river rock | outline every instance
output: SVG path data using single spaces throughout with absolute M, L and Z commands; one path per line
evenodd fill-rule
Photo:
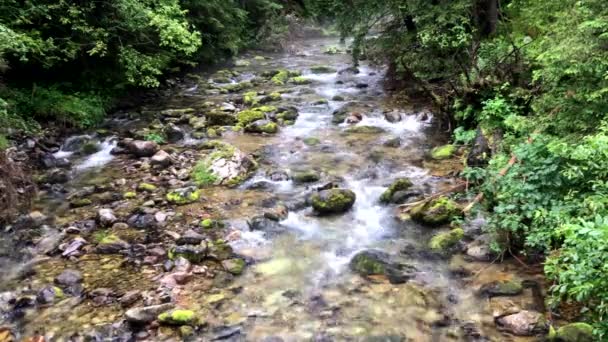
M 128 143 L 126 147 L 128 152 L 139 158 L 144 157 L 151 157 L 157 152 L 159 148 L 157 143 L 152 141 L 146 141 L 136 140 Z
M 356 254 L 350 261 L 349 266 L 352 271 L 364 277 L 379 275 L 386 276 L 391 283 L 403 283 L 411 279 L 416 271 L 415 266 L 399 263 L 394 261 L 389 254 L 376 250 L 366 250 Z
M 278 132 L 278 126 L 276 123 L 269 120 L 257 120 L 252 122 L 245 126 L 245 132 L 252 133 L 259 133 L 274 134 Z
M 117 220 L 113 210 L 108 208 L 99 209 L 99 210 L 97 214 L 97 220 L 102 227 L 108 227 L 114 224 Z
M 214 176 L 214 184 L 219 185 L 236 186 L 246 179 L 257 167 L 257 163 L 249 156 L 231 145 L 224 143 L 219 143 L 215 145 L 215 151 L 210 154 L 202 161 L 202 165 L 206 166 L 206 170 Z
M 249 225 L 250 230 L 254 231 L 259 230 L 257 231 L 262 231 L 268 234 L 273 235 L 279 234 L 284 232 L 287 230 L 280 223 L 275 220 L 269 218 L 264 215 L 260 215 L 254 217 L 247 221 L 248 227 Z
M 173 204 L 182 205 L 193 203 L 199 200 L 201 194 L 199 189 L 195 187 L 187 187 L 185 188 L 181 188 L 175 189 L 169 192 L 166 196 L 167 201 Z
M 400 191 L 405 191 L 411 188 L 412 182 L 407 178 L 400 178 L 393 182 L 386 191 L 384 191 L 380 198 L 380 203 L 396 203 L 393 198 L 395 194 Z
M 171 123 L 166 126 L 165 126 L 163 131 L 169 143 L 175 143 L 183 139 L 184 139 L 185 134 L 183 130 L 181 128 L 174 124 Z
M 196 315 L 193 311 L 189 310 L 175 309 L 177 310 L 173 310 L 161 313 L 158 317 L 158 321 L 163 324 L 174 325 L 198 325 L 198 319 Z
M 452 249 L 457 246 L 464 236 L 464 231 L 460 228 L 456 228 L 446 232 L 440 233 L 433 236 L 429 242 L 428 246 L 432 251 L 437 253 L 446 254 L 450 253 Z
M 138 324 L 144 324 L 149 323 L 157 319 L 157 316 L 161 313 L 170 310 L 174 307 L 174 304 L 168 303 L 164 304 L 143 307 L 139 307 L 130 309 L 125 312 L 125 318 L 129 323 Z
M 56 284 L 68 287 L 78 284 L 82 283 L 83 279 L 82 273 L 79 271 L 71 269 L 66 269 L 54 279 Z
M 156 153 L 152 157 L 150 161 L 151 165 L 162 167 L 167 167 L 172 164 L 172 159 L 169 153 L 166 152 L 162 150 L 161 150 Z
M 410 215 L 413 220 L 420 223 L 432 226 L 439 225 L 450 222 L 452 218 L 461 214 L 461 210 L 457 203 L 444 196 L 442 196 L 434 200 L 417 205 L 411 208 Z
M 448 159 L 452 157 L 455 153 L 457 148 L 453 145 L 449 144 L 448 145 L 438 146 L 431 150 L 431 158 L 438 160 Z
M 549 328 L 548 322 L 540 312 L 524 310 L 515 314 L 506 316 L 499 318 L 496 322 L 500 328 L 510 333 L 521 336 L 530 336 L 547 332 Z
M 37 302 L 41 304 L 51 304 L 58 300 L 64 298 L 64 294 L 62 290 L 58 287 L 50 285 L 44 287 L 37 293 L 36 298 Z
M 593 327 L 586 323 L 578 322 L 576 323 L 571 323 L 559 328 L 555 334 L 554 340 L 561 342 L 589 342 L 594 341 L 593 331 Z
M 515 296 L 521 294 L 523 291 L 523 287 L 521 281 L 515 280 L 502 280 L 498 281 L 493 281 L 485 284 L 480 288 L 479 293 L 486 296 L 490 297 L 499 296 Z
M 475 260 L 480 261 L 489 261 L 492 259 L 493 253 L 491 249 L 492 238 L 490 234 L 484 234 L 479 236 L 473 241 L 467 245 L 466 250 L 467 255 Z
M 384 116 L 387 121 L 391 123 L 395 123 L 400 121 L 402 120 L 401 115 L 400 113 L 395 111 L 390 111 L 392 112 L 388 112 L 384 113 Z
M 189 229 L 175 242 L 179 245 L 197 245 L 201 243 L 204 239 L 205 237 L 201 234 L 198 233 L 193 230 Z
M 311 200 L 313 208 L 320 214 L 327 214 L 342 213 L 348 211 L 354 204 L 356 199 L 356 195 L 353 191 L 346 189 L 340 189 L 336 188 L 336 189 L 323 190 L 312 195 Z
M 95 251 L 99 254 L 116 254 L 127 249 L 131 246 L 126 242 L 114 235 L 110 235 L 103 238 L 98 244 Z
M 292 179 L 297 183 L 309 183 L 316 182 L 320 180 L 320 174 L 317 172 L 313 170 L 309 170 L 305 171 L 300 171 L 296 172 L 292 175 Z

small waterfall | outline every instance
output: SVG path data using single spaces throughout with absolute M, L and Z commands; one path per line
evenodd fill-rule
M 82 161 L 73 168 L 78 171 L 82 171 L 88 169 L 102 166 L 106 164 L 111 161 L 114 157 L 111 153 L 112 149 L 117 146 L 117 141 L 114 137 L 110 137 L 101 142 L 99 151 L 88 156 Z

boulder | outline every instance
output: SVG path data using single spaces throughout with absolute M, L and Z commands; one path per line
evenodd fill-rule
M 309 170 L 305 171 L 302 171 L 296 172 L 292 175 L 292 179 L 297 183 L 311 183 L 316 182 L 320 180 L 320 176 L 319 173 L 313 170 Z
M 82 273 L 79 271 L 71 269 L 66 269 L 54 279 L 55 283 L 58 285 L 69 287 L 72 286 L 82 283 L 83 279 Z
M 232 105 L 233 106 L 224 106 L 222 110 L 220 111 L 217 110 L 211 111 L 205 114 L 206 122 L 208 126 L 231 126 L 237 124 L 237 119 L 235 115 L 231 114 L 236 108 Z
M 157 152 L 159 148 L 157 143 L 153 141 L 149 141 L 135 140 L 128 143 L 126 147 L 128 152 L 133 155 L 139 158 L 144 157 L 151 157 Z
M 247 221 L 248 227 L 253 231 L 262 231 L 268 234 L 272 235 L 276 235 L 285 232 L 286 228 L 279 223 L 279 222 L 264 215 L 260 215 L 254 217 Z
M 150 163 L 153 165 L 163 167 L 167 167 L 172 164 L 172 160 L 170 154 L 162 150 L 160 150 L 151 157 Z
M 175 143 L 179 141 L 184 139 L 185 135 L 184 131 L 179 127 L 176 125 L 171 123 L 166 126 L 165 126 L 163 131 L 166 138 L 169 143 Z
M 422 203 L 411 208 L 410 215 L 413 220 L 420 223 L 432 226 L 440 225 L 451 221 L 455 217 L 461 214 L 461 210 L 457 203 L 444 196 L 443 196 L 428 202 Z
M 254 172 L 257 167 L 257 163 L 251 157 L 229 144 L 216 142 L 215 146 L 215 150 L 197 163 L 192 174 L 194 180 L 199 186 L 210 185 L 218 185 L 235 186 L 241 183 L 245 180 Z
M 320 214 L 325 214 L 342 213 L 348 211 L 354 204 L 356 199 L 356 195 L 353 191 L 346 189 L 330 189 L 321 191 L 314 194 L 311 198 L 313 208 Z
M 505 316 L 496 320 L 497 325 L 503 330 L 519 336 L 529 336 L 546 333 L 549 329 L 548 323 L 542 313 L 534 311 L 523 310 L 515 314 Z
M 202 234 L 200 234 L 195 231 L 190 229 L 185 232 L 176 242 L 179 245 L 197 245 L 201 243 L 205 238 Z
M 408 190 L 413 185 L 411 181 L 407 178 L 400 178 L 393 182 L 386 191 L 382 194 L 380 198 L 380 202 L 385 203 L 394 203 L 393 198 L 396 192 Z
M 501 280 L 497 281 L 493 281 L 482 285 L 478 293 L 489 297 L 500 296 L 515 296 L 521 294 L 523 291 L 523 287 L 521 281 L 513 280 Z
M 553 340 L 561 342 L 590 342 L 595 340 L 593 333 L 593 327 L 586 323 L 578 322 L 576 323 L 571 323 L 559 328 L 556 332 Z
M 400 113 L 395 111 L 390 111 L 392 112 L 388 112 L 384 113 L 384 116 L 387 121 L 391 123 L 395 123 L 400 121 L 402 120 L 401 115 Z
M 230 273 L 234 275 L 238 275 L 242 274 L 243 271 L 245 266 L 245 262 L 244 260 L 239 258 L 234 258 L 236 259 L 230 259 L 222 261 L 222 265 L 225 270 Z
M 348 267 L 354 272 L 364 277 L 373 276 L 386 276 L 391 283 L 403 283 L 412 278 L 414 273 L 416 270 L 414 266 L 409 265 L 396 262 L 387 253 L 376 250 L 366 250 L 356 254 L 351 260 Z

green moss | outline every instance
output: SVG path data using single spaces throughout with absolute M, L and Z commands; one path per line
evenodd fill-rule
M 296 76 L 298 77 L 293 77 L 289 79 L 289 82 L 298 85 L 303 85 L 312 83 L 312 80 L 302 76 Z
M 122 241 L 119 237 L 113 234 L 110 234 L 105 236 L 97 243 L 102 244 L 110 244 L 117 243 Z
M 56 300 L 57 299 L 62 299 L 66 296 L 65 295 L 62 289 L 56 286 L 53 287 L 53 288 Z
M 160 323 L 172 325 L 196 325 L 198 322 L 195 314 L 193 311 L 189 310 L 176 309 L 174 310 L 162 313 L 158 316 L 158 320 Z
M 252 83 L 248 81 L 238 83 L 234 84 L 230 84 L 224 87 L 223 89 L 229 92 L 234 93 L 242 91 L 249 88 L 254 87 Z
M 266 118 L 266 113 L 272 112 L 276 110 L 276 107 L 270 106 L 263 106 L 259 107 L 241 111 L 237 115 L 237 120 L 240 125 L 244 127 L 248 124 L 258 120 L 262 120 Z
M 309 146 L 315 146 L 319 144 L 320 143 L 320 139 L 315 137 L 308 137 L 303 140 L 304 144 L 308 145 Z
M 70 206 L 74 208 L 78 208 L 90 205 L 92 204 L 92 201 L 90 199 L 86 198 L 75 198 L 77 199 L 72 199 L 70 202 Z
M 245 127 L 245 131 L 251 132 L 254 133 L 261 133 L 274 134 L 278 132 L 278 126 L 275 122 L 269 121 L 267 123 L 261 124 L 255 122 L 251 123 Z
M 250 92 L 246 92 L 243 96 L 243 102 L 247 105 L 253 105 L 257 104 L 257 100 L 256 98 L 258 94 L 256 91 L 252 91 Z
M 293 177 L 292 177 L 295 182 L 301 183 L 305 183 L 316 182 L 320 180 L 320 177 L 319 173 L 313 170 L 306 170 L 308 171 L 303 171 L 294 173 Z
M 383 203 L 387 203 L 391 202 L 392 198 L 395 193 L 399 191 L 403 191 L 408 189 L 412 186 L 412 182 L 409 179 L 405 178 L 400 178 L 391 184 L 387 190 L 381 195 L 380 200 Z
M 457 228 L 448 232 L 436 234 L 430 241 L 429 244 L 429 248 L 437 252 L 441 252 L 453 246 L 461 240 L 464 236 L 464 232 L 462 228 Z
M 98 152 L 100 149 L 99 145 L 97 143 L 93 142 L 87 142 L 82 146 L 81 151 L 84 155 L 89 155 Z
M 192 174 L 192 178 L 197 186 L 202 187 L 213 185 L 218 179 L 216 175 L 210 170 L 207 161 L 199 161 L 193 169 Z
M 180 194 L 180 192 L 175 191 L 169 192 L 166 196 L 167 201 L 174 204 L 181 205 L 187 204 L 195 202 L 199 200 L 201 194 L 199 190 L 193 190 L 195 191 L 190 191 L 185 194 Z
M 352 207 L 356 199 L 355 193 L 346 189 L 331 189 L 322 191 L 313 195 L 311 198 L 313 208 L 318 212 L 322 214 L 326 214 L 344 212 Z
M 280 93 L 278 92 L 272 92 L 269 96 L 270 100 L 275 101 L 280 101 L 282 97 Z
M 276 85 L 284 85 L 287 81 L 289 78 L 289 71 L 285 70 L 280 70 L 279 72 L 274 75 L 271 79 L 271 82 L 275 84 Z
M 216 129 L 212 128 L 208 128 L 206 132 L 208 138 L 215 138 L 219 137 L 219 135 Z
M 133 199 L 137 197 L 137 193 L 133 192 L 126 192 L 123 194 L 123 198 L 128 199 Z
M 417 205 L 410 210 L 410 214 L 413 220 L 422 223 L 430 225 L 438 225 L 447 223 L 455 217 L 461 214 L 461 210 L 455 202 L 444 196 L 443 196 L 435 200 Z
M 334 73 L 338 71 L 334 68 L 324 65 L 318 65 L 310 68 L 311 72 L 315 74 Z
M 239 258 L 237 258 L 233 259 L 225 260 L 222 264 L 225 270 L 230 273 L 235 275 L 239 275 L 242 274 L 246 264 L 244 260 Z
M 360 253 L 355 256 L 351 261 L 350 268 L 357 273 L 364 276 L 373 275 L 382 275 L 386 273 L 386 268 L 384 264 L 372 258 L 368 255 L 364 253 Z
M 137 188 L 137 190 L 142 191 L 149 192 L 153 192 L 157 190 L 157 186 L 154 185 L 149 183 L 140 183 Z
M 456 151 L 456 147 L 454 145 L 448 144 L 449 145 L 445 145 L 434 148 L 431 152 L 431 157 L 434 159 L 438 160 L 447 159 L 452 157 Z
M 581 342 L 592 341 L 594 340 L 593 331 L 593 327 L 586 323 L 579 322 L 575 323 L 568 324 L 558 329 L 555 335 L 557 341 L 566 342 Z

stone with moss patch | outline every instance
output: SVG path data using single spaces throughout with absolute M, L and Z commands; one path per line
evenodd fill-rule
M 231 145 L 220 141 L 207 142 L 208 147 L 215 150 L 209 154 L 197 163 L 193 169 L 192 176 L 193 180 L 200 186 L 219 185 L 225 185 L 231 187 L 238 185 L 248 178 L 257 167 L 257 163 L 250 157 Z
M 309 79 L 303 76 L 296 76 L 298 77 L 293 77 L 289 79 L 289 82 L 298 85 L 304 85 L 312 83 L 312 80 Z
M 126 199 L 133 199 L 137 197 L 137 193 L 135 192 L 126 192 L 123 194 L 123 198 Z
M 307 171 L 302 171 L 296 172 L 293 174 L 292 179 L 297 183 L 307 183 L 316 182 L 320 180 L 320 176 L 319 173 L 313 170 L 305 170 Z
M 92 200 L 87 198 L 75 198 L 70 201 L 70 206 L 73 208 L 78 208 L 88 206 L 92 204 Z
M 429 243 L 429 248 L 435 252 L 440 252 L 440 253 L 448 251 L 452 247 L 456 245 L 464 236 L 464 232 L 462 228 L 457 228 L 448 232 L 440 233 L 432 237 Z
M 523 291 L 523 287 L 521 281 L 515 279 L 513 280 L 499 280 L 490 282 L 482 285 L 479 291 L 480 294 L 490 297 L 499 296 L 515 296 L 521 294 Z
M 196 187 L 188 187 L 184 188 L 174 189 L 166 195 L 167 201 L 173 204 L 182 205 L 193 203 L 200 199 L 201 193 Z
M 324 190 L 314 194 L 311 198 L 313 208 L 320 214 L 325 214 L 342 213 L 348 211 L 354 204 L 356 200 L 356 195 L 353 191 L 346 189 L 337 189 Z
M 261 106 L 255 108 L 244 110 L 237 114 L 237 123 L 244 127 L 250 123 L 258 120 L 262 120 L 266 119 L 266 115 L 277 110 L 277 108 L 273 106 Z
M 149 183 L 140 183 L 137 188 L 137 190 L 142 191 L 149 192 L 153 192 L 157 190 L 157 186 Z
M 321 74 L 334 73 L 338 71 L 334 68 L 329 66 L 323 65 L 317 65 L 312 67 L 311 66 L 310 71 L 314 74 Z
M 593 328 L 592 326 L 586 323 L 580 322 L 571 323 L 559 328 L 555 333 L 555 336 L 550 336 L 551 340 L 562 342 L 589 342 L 594 341 Z
M 439 160 L 448 159 L 452 157 L 456 151 L 456 147 L 454 145 L 448 144 L 449 145 L 445 145 L 437 147 L 431 150 L 431 157 L 436 160 Z
M 315 146 L 319 144 L 320 144 L 320 139 L 315 137 L 308 137 L 304 139 L 303 140 L 304 144 L 305 144 L 309 146 Z
M 257 120 L 250 123 L 244 128 L 245 132 L 252 133 L 259 133 L 274 134 L 278 132 L 278 126 L 276 123 L 269 120 Z
M 166 312 L 162 313 L 158 316 L 158 321 L 163 324 L 174 325 L 196 325 L 199 323 L 196 315 L 194 311 L 190 310 L 177 309 Z
M 417 205 L 412 208 L 409 213 L 412 219 L 417 222 L 428 225 L 433 226 L 439 225 L 450 222 L 454 218 L 461 214 L 461 210 L 457 203 L 444 196 L 442 196 L 434 200 Z
M 404 191 L 410 189 L 413 184 L 409 179 L 405 178 L 401 178 L 393 182 L 386 191 L 382 194 L 380 198 L 380 202 L 384 203 L 388 203 L 392 202 L 394 194 L 399 191 Z
M 237 118 L 233 114 L 226 112 L 218 110 L 213 110 L 205 113 L 206 125 L 213 126 L 231 126 L 237 123 Z
M 234 258 L 236 259 L 230 259 L 222 261 L 222 265 L 226 271 L 234 275 L 241 275 L 245 267 L 245 262 L 244 260 L 239 258 Z
M 359 125 L 361 126 L 357 126 L 351 127 L 345 130 L 345 133 L 350 134 L 377 134 L 384 133 L 385 131 L 386 130 L 380 127 L 374 126 Z
M 390 255 L 384 252 L 376 250 L 366 250 L 358 253 L 352 258 L 349 264 L 349 268 L 354 272 L 364 277 L 381 275 L 387 277 L 391 283 L 401 283 L 405 282 L 412 277 L 416 270 L 414 266 L 397 262 L 392 259 Z
M 275 72 L 270 81 L 276 85 L 285 85 L 290 78 L 291 77 L 297 77 L 302 73 L 292 71 L 284 70 L 279 70 Z
M 258 93 L 256 91 L 252 91 L 250 92 L 246 92 L 243 96 L 243 102 L 247 105 L 253 105 L 257 104 L 257 97 Z
M 224 224 L 220 221 L 211 219 L 207 218 L 209 219 L 205 219 L 200 222 L 200 226 L 204 228 L 204 229 L 208 229 L 223 228 L 224 226 Z

